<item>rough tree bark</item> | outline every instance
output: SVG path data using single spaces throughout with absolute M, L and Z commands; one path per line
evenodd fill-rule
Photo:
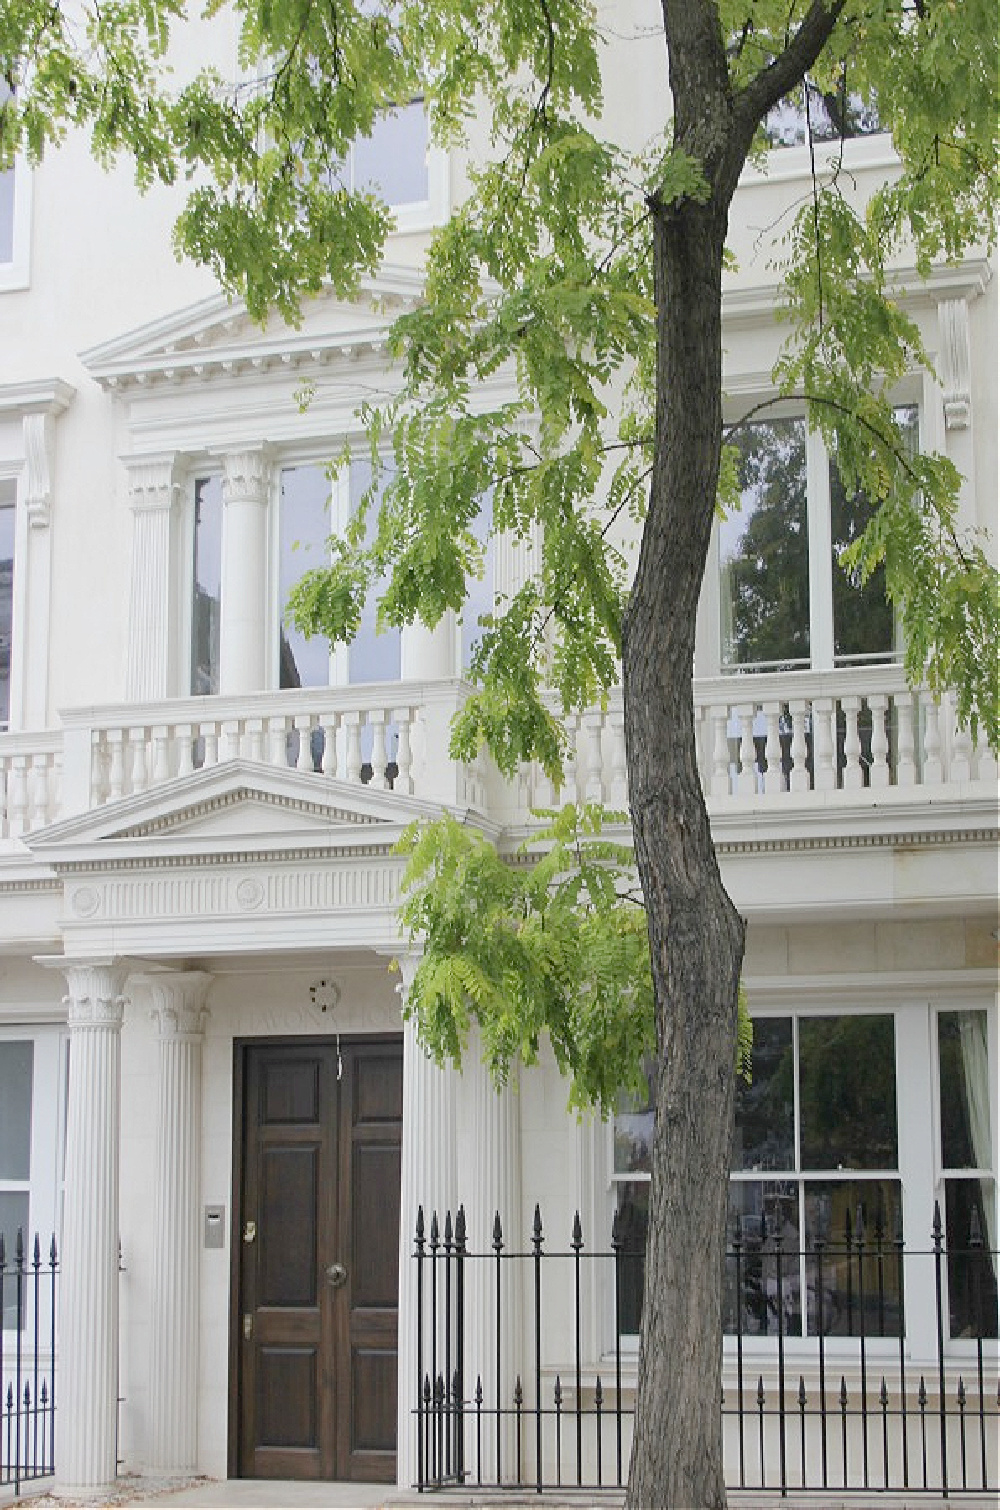
M 629 1510 L 725 1506 L 721 1419 L 722 1289 L 734 1096 L 738 988 L 745 927 L 722 885 L 696 760 L 692 677 L 696 612 L 714 518 L 722 435 L 722 269 L 729 208 L 756 125 L 773 103 L 803 76 L 827 39 L 845 0 L 816 0 L 784 53 L 735 98 L 731 90 L 718 13 L 710 0 L 662 0 L 674 107 L 674 141 L 701 165 L 709 188 L 706 202 L 652 200 L 657 338 L 656 443 L 648 513 L 622 640 L 625 720 L 635 852 L 647 910 L 656 1011 L 658 1069 L 637 1412 L 626 1504 Z

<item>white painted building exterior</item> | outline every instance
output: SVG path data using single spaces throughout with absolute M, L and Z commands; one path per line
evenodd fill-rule
M 236 1060 L 251 1041 L 403 1039 L 398 1480 L 414 1476 L 411 1232 L 416 1210 L 466 1205 L 472 1246 L 488 1247 L 494 1209 L 525 1247 L 536 1200 L 551 1232 L 568 1234 L 578 1208 L 588 1244 L 604 1244 L 617 1194 L 612 1128 L 574 1119 L 548 1059 L 497 1095 L 471 1054 L 463 1075 L 430 1068 L 401 1024 L 400 995 L 410 967 L 395 919 L 401 864 L 392 847 L 407 822 L 447 808 L 501 836 L 513 836 L 554 795 L 533 769 L 507 785 L 485 761 L 468 767 L 447 757 L 447 723 L 465 696 L 460 625 L 403 631 L 391 680 L 361 681 L 346 651 L 330 657 L 328 684 L 281 689 L 282 506 L 297 469 L 320 466 L 355 437 L 360 399 L 393 384 L 383 341 L 390 318 L 418 298 L 425 233 L 461 191 L 462 164 L 432 157 L 418 199 L 403 207 L 384 271 L 351 302 L 316 300 L 297 331 L 273 321 L 262 331 L 168 249 L 173 202 L 159 193 L 137 202 L 125 171 L 102 175 L 74 140 L 32 173 L 19 163 L 5 199 L 11 234 L 0 242 L 0 524 L 11 561 L 9 706 L 0 738 L 0 1098 L 0 1227 L 56 1232 L 62 1255 L 58 1475 L 88 1489 L 113 1478 L 116 1466 L 226 1476 L 240 1470 L 238 1260 L 248 1218 L 233 1178 L 241 1121 Z M 702 763 L 726 884 L 749 922 L 745 980 L 753 1013 L 796 1023 L 839 1017 L 891 1018 L 896 1164 L 880 1172 L 899 1192 L 906 1245 L 924 1249 L 949 1179 L 978 1180 L 995 1249 L 998 1098 L 996 756 L 956 727 L 949 704 L 909 690 L 896 663 L 835 665 L 828 462 L 812 434 L 804 438 L 808 499 L 810 653 L 803 668 L 743 674 L 725 664 L 718 572 L 710 571 L 703 596 L 696 675 Z M 918 412 L 919 443 L 946 451 L 963 473 L 962 524 L 995 530 L 997 507 L 997 278 L 986 257 L 939 269 L 925 282 L 901 264 L 898 287 L 936 361 L 937 379 L 916 374 L 898 397 Z M 805 149 L 787 148 L 765 176 L 748 171 L 731 218 L 739 267 L 725 294 L 726 387 L 733 417 L 766 394 L 782 335 L 766 234 L 809 181 Z M 949 1012 L 984 1025 L 985 1140 L 957 1174 L 944 1162 L 938 1049 Z M 622 807 L 626 799 L 621 705 L 580 716 L 568 793 Z M 218 690 L 193 696 L 196 508 L 206 498 L 218 513 Z M 907 1278 L 906 1347 L 916 1369 L 935 1356 L 929 1268 Z M 608 1294 L 595 1282 L 583 1314 L 588 1380 L 600 1369 L 613 1328 Z M 886 142 L 878 135 L 844 147 L 860 192 L 892 170 Z M 559 1297 L 548 1316 L 546 1376 L 565 1366 L 571 1347 Z M 492 585 L 500 591 L 526 569 L 517 550 L 497 548 Z M 609 93 L 625 115 L 640 97 L 619 68 Z M 352 506 L 348 478 L 333 484 L 333 528 Z M 949 1368 L 968 1355 L 958 1336 L 948 1342 Z M 389 758 L 397 770 L 390 790 L 377 777 Z M 303 414 L 296 395 L 308 383 L 315 395 Z

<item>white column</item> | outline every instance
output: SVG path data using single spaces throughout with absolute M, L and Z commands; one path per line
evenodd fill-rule
M 497 1090 L 482 1057 L 482 1045 L 478 1030 L 471 1033 L 464 1079 L 468 1086 L 466 1105 L 471 1124 L 463 1132 L 462 1144 L 472 1150 L 468 1176 L 461 1193 L 466 1209 L 469 1249 L 478 1252 L 491 1252 L 496 1214 L 500 1214 L 503 1252 L 530 1252 L 530 1228 L 526 1226 L 521 1197 L 520 1122 L 515 1070 L 507 1084 Z M 478 1261 L 468 1266 L 468 1284 L 465 1392 L 468 1399 L 475 1389 L 477 1375 L 481 1377 L 484 1399 L 490 1406 L 512 1409 L 521 1350 L 524 1261 L 500 1261 L 499 1319 L 496 1263 Z M 482 1465 L 487 1483 L 496 1476 L 496 1434 L 493 1420 L 482 1436 Z M 508 1477 L 514 1472 L 514 1419 L 508 1416 L 501 1437 L 501 1473 Z M 523 1376 L 522 1385 L 529 1390 L 531 1381 Z
M 174 511 L 177 494 L 173 456 L 126 462 L 133 526 L 125 697 L 129 702 L 148 702 L 165 698 L 172 693 L 173 652 L 171 607 L 176 589 L 172 544 L 175 531 Z
M 196 1468 L 198 1390 L 202 1051 L 207 1010 L 203 1002 L 212 977 L 200 972 L 166 973 L 141 979 L 149 995 L 159 1036 L 157 1111 L 154 1180 L 154 1250 L 151 1299 L 149 1410 L 149 1465 L 152 1471 L 189 1474 Z
M 63 1236 L 60 1260 L 59 1333 L 57 1388 L 56 1468 L 61 1493 L 94 1492 L 115 1480 L 118 1364 L 119 1127 L 120 1123 L 120 1040 L 127 966 L 106 960 L 63 966 L 69 989 L 67 998 L 70 1045 Z
M 456 676 L 456 627 L 454 614 L 448 610 L 432 630 L 419 622 L 404 626 L 401 633 L 401 679 L 405 681 L 447 680 Z
M 270 469 L 263 449 L 230 454 L 224 457 L 220 648 L 220 693 L 227 694 L 265 690 L 269 675 L 268 636 L 272 619 L 268 609 L 267 528 Z
M 397 1445 L 397 1482 L 406 1487 L 416 1478 L 416 1429 L 414 1413 L 417 1401 L 416 1325 L 416 1267 L 413 1257 L 417 1208 L 422 1205 L 428 1234 L 433 1211 L 437 1210 L 441 1223 L 447 1210 L 455 1211 L 459 1199 L 456 1149 L 458 1073 L 452 1068 L 439 1069 L 426 1055 L 417 1041 L 415 1022 L 404 1022 L 403 1117 L 400 1228 Z M 404 1003 L 419 959 L 409 954 L 400 959 Z

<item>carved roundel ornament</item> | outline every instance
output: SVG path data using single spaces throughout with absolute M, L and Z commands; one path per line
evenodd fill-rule
M 262 883 L 254 877 L 245 877 L 237 883 L 235 890 L 236 901 L 241 910 L 250 911 L 258 909 L 264 901 L 264 889 Z
M 324 978 L 314 982 L 309 989 L 310 1003 L 324 1013 L 334 1011 L 339 1003 L 341 995 L 340 987 L 333 979 Z

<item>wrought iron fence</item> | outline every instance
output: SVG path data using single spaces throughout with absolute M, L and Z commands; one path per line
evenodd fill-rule
M 726 1259 L 728 1336 L 721 1407 L 729 1486 L 780 1493 L 843 1489 L 990 1493 L 1000 1485 L 1000 1376 L 997 1364 L 997 1258 L 974 1219 L 965 1247 L 949 1246 L 936 1205 L 930 1248 L 905 1250 L 902 1238 L 847 1221 L 843 1238 L 806 1248 L 783 1245 L 781 1229 L 736 1224 Z M 426 1225 L 422 1207 L 415 1228 L 417 1402 L 414 1413 L 418 1489 L 465 1485 L 589 1489 L 623 1485 L 631 1442 L 635 1354 L 623 1340 L 623 1297 L 641 1284 L 642 1253 L 627 1246 L 617 1216 L 606 1251 L 586 1247 L 578 1212 L 567 1249 L 550 1248 L 537 1205 L 529 1247 L 521 1252 L 507 1245 L 498 1213 L 489 1245 L 475 1251 L 469 1244 L 464 1208 Z M 923 1263 L 934 1303 L 932 1355 L 919 1360 L 910 1357 L 904 1301 L 906 1272 Z M 606 1295 L 614 1333 L 599 1368 L 586 1358 L 582 1342 L 584 1293 Z M 795 1273 L 805 1275 L 810 1299 L 797 1309 L 798 1335 L 789 1335 L 789 1293 Z M 513 1274 L 521 1286 L 523 1320 L 503 1290 Z M 478 1333 L 480 1355 L 470 1353 L 471 1332 Z M 554 1327 L 542 1303 L 562 1314 Z
M 0 1231 L 0 1485 L 13 1484 L 15 1494 L 19 1494 L 22 1484 L 54 1473 L 55 1437 L 55 1335 L 57 1254 L 54 1235 L 45 1258 L 36 1233 L 30 1255 L 20 1228 L 16 1234 L 13 1255 L 6 1252 L 4 1237 Z

